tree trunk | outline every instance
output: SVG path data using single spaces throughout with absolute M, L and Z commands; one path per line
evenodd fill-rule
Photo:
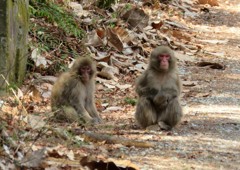
M 6 87 L 6 82 L 4 79 L 5 77 L 8 82 L 9 80 L 10 85 L 20 85 L 22 82 L 25 75 L 26 66 L 27 58 L 27 40 L 29 21 L 28 0 L 1 0 L 0 3 L 0 89 L 1 93 Z

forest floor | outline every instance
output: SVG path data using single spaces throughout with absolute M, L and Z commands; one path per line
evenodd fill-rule
M 212 69 L 209 67 L 196 67 L 195 65 L 179 64 L 180 73 L 182 80 L 187 81 L 194 82 L 192 86 L 183 86 L 183 94 L 182 102 L 184 106 L 184 116 L 181 124 L 179 125 L 170 132 L 143 132 L 140 134 L 134 133 L 135 130 L 129 125 L 134 122 L 133 115 L 135 107 L 123 107 L 123 110 L 116 113 L 102 113 L 103 118 L 107 117 L 113 127 L 121 129 L 123 135 L 129 138 L 150 141 L 156 143 L 156 148 L 142 149 L 127 148 L 119 151 L 114 150 L 109 154 L 113 157 L 120 156 L 129 159 L 143 169 L 175 169 L 240 169 L 240 5 L 239 1 L 228 1 L 228 5 L 222 0 L 219 7 L 212 7 L 210 13 L 204 14 L 197 19 L 187 21 L 191 31 L 196 33 L 196 39 L 219 40 L 228 41 L 225 43 L 203 43 L 204 50 L 215 53 L 221 53 L 224 55 L 215 57 L 211 56 L 206 56 L 198 57 L 199 60 L 206 60 L 213 63 L 220 63 L 226 66 L 224 70 Z M 129 95 L 126 93 L 118 96 Z M 134 89 L 129 90 L 134 92 Z
M 35 158 L 34 155 L 42 159 L 47 159 L 47 164 L 41 164 L 41 167 L 53 167 L 56 165 L 61 165 L 62 169 L 79 169 L 79 160 L 84 155 L 89 157 L 94 156 L 97 160 L 112 161 L 116 163 L 121 160 L 127 160 L 123 165 L 128 166 L 137 167 L 142 170 L 183 169 L 199 169 L 210 170 L 227 169 L 235 170 L 240 169 L 240 4 L 239 0 L 234 0 L 228 1 L 222 0 L 218 0 L 220 6 L 212 7 L 208 7 L 200 15 L 195 18 L 184 18 L 184 23 L 187 23 L 188 30 L 193 36 L 192 41 L 199 43 L 206 54 L 191 57 L 187 59 L 180 59 L 178 64 L 180 77 L 183 81 L 183 89 L 181 100 L 184 110 L 184 116 L 180 124 L 170 131 L 148 131 L 139 129 L 135 123 L 134 116 L 135 106 L 128 104 L 123 99 L 127 97 L 132 98 L 137 97 L 134 91 L 136 76 L 128 73 L 119 75 L 118 79 L 123 83 L 129 84 L 132 86 L 124 90 L 118 89 L 113 91 L 105 88 L 99 83 L 96 87 L 96 101 L 98 106 L 101 103 L 108 103 L 111 108 L 104 110 L 98 109 L 105 123 L 92 127 L 81 127 L 83 130 L 100 134 L 122 137 L 126 139 L 143 141 L 153 143 L 154 147 L 148 148 L 128 147 L 121 144 L 108 144 L 105 142 L 90 142 L 81 136 L 74 137 L 66 142 L 66 138 L 57 135 L 53 132 L 49 132 L 53 127 L 63 129 L 77 129 L 80 127 L 75 124 L 57 124 L 49 123 L 52 127 L 46 126 L 39 131 L 31 130 L 27 126 L 25 130 L 30 132 L 19 143 L 26 143 L 28 150 L 36 151 L 42 148 L 47 148 L 48 155 L 37 152 L 32 152 L 30 158 Z M 43 113 L 50 113 L 50 101 L 45 99 L 44 103 L 34 106 L 34 109 L 38 108 Z M 196 64 L 203 61 L 209 62 L 207 66 L 201 67 Z M 7 161 L 0 161 L 0 168 L 7 167 Z M 32 164 L 25 164 L 25 167 L 37 167 Z M 2 153 L 0 156 L 5 158 L 7 154 Z M 79 144 L 75 140 L 84 140 Z M 3 150 L 7 153 L 6 145 Z

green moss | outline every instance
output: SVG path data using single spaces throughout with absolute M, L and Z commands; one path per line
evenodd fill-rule
M 132 98 L 127 97 L 124 99 L 125 103 L 130 104 L 133 106 L 135 106 L 137 102 L 136 99 L 132 99 Z
M 49 1 L 37 0 L 30 0 L 30 13 L 31 17 L 41 18 L 45 18 L 47 22 L 51 23 L 58 26 L 60 28 L 68 35 L 71 35 L 76 37 L 81 38 L 84 36 L 84 31 L 83 31 L 80 29 L 79 28 L 80 26 L 72 13 L 67 11 L 65 8 Z

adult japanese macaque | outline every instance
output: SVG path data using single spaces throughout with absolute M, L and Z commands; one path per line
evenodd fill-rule
M 52 109 L 55 113 L 55 117 L 58 120 L 72 122 L 77 121 L 80 123 L 99 123 L 102 121 L 96 108 L 94 99 L 95 85 L 95 80 L 96 66 L 94 62 L 88 57 L 79 57 L 74 63 L 70 70 L 62 74 L 55 83 L 52 90 L 51 99 L 51 105 Z
M 138 124 L 143 128 L 151 129 L 156 130 L 169 130 L 173 127 L 179 123 L 182 117 L 182 110 L 181 106 L 179 102 L 179 97 L 181 90 L 181 83 L 177 72 L 176 65 L 176 59 L 173 52 L 169 47 L 163 46 L 159 46 L 152 51 L 150 58 L 149 64 L 147 69 L 139 78 L 136 85 L 136 91 L 139 97 L 135 114 L 135 118 Z

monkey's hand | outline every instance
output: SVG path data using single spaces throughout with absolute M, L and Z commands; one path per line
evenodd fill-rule
M 101 120 L 98 118 L 93 118 L 87 123 L 90 124 L 98 124 L 102 122 L 102 118 Z
M 153 102 L 155 105 L 157 107 L 161 109 L 166 108 L 166 107 L 169 103 L 171 101 L 175 98 L 177 97 L 177 91 L 175 90 L 169 89 L 165 89 L 167 90 L 164 90 L 160 92 L 153 98 Z
M 168 103 L 173 99 L 177 97 L 178 93 L 177 90 L 173 89 L 163 89 L 163 90 L 159 92 L 156 96 L 156 103 L 159 99 L 159 102 L 162 102 L 163 100 L 165 101 L 166 99 Z
M 99 117 L 97 118 L 96 118 L 98 123 L 103 123 L 103 119 Z
M 169 95 L 162 93 L 164 92 L 160 92 L 153 98 L 153 102 L 156 107 L 161 109 L 166 108 L 167 104 L 168 106 Z
M 140 95 L 138 96 L 146 97 L 148 99 L 153 100 L 154 97 L 158 94 L 158 90 L 154 88 L 145 87 L 141 89 L 138 94 Z
M 178 97 L 178 91 L 175 89 L 165 89 L 164 92 L 166 93 L 168 102 L 169 102 Z

